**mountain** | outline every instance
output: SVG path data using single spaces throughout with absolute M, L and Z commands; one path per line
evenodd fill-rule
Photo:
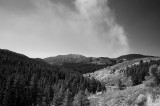
M 116 63 L 116 60 L 115 59 L 111 59 L 107 57 L 97 57 L 99 58 L 93 57 L 86 57 L 81 55 L 73 54 L 70 54 L 66 55 L 57 55 L 59 56 L 45 58 L 44 60 L 50 64 L 55 65 L 63 65 L 65 63 L 79 63 L 92 64 L 107 65 L 112 65 Z
M 0 49 L 0 106 L 32 106 L 32 105 L 36 106 L 41 105 L 48 106 L 52 104 L 52 105 L 59 106 L 60 104 L 70 106 L 73 102 L 76 103 L 76 99 L 74 102 L 74 98 L 76 98 L 77 94 L 79 94 L 87 90 L 88 93 L 96 93 L 94 92 L 105 90 L 105 87 L 98 80 L 86 78 L 81 74 L 77 72 L 71 71 L 67 69 L 58 66 L 54 66 L 49 64 L 41 59 L 36 59 L 30 58 L 24 55 L 13 52 L 8 50 Z M 81 96 L 85 96 L 83 93 Z M 70 101 L 66 103 L 65 101 Z
M 25 105 L 23 106 L 40 105 L 53 105 L 57 106 L 62 105 L 66 105 L 71 106 L 72 103 L 78 103 L 74 105 L 79 105 L 78 100 L 74 98 L 82 98 L 88 103 L 88 99 L 90 98 L 91 106 L 95 106 L 91 104 L 106 106 L 104 105 L 119 106 L 133 106 L 130 104 L 133 104 L 138 95 L 146 91 L 146 87 L 142 83 L 148 75 L 148 73 L 150 66 L 157 64 L 159 67 L 160 63 L 160 59 L 159 57 L 140 55 L 142 54 L 134 54 L 124 55 L 117 58 L 112 59 L 105 57 L 87 57 L 80 55 L 73 54 L 65 55 L 61 55 L 44 59 L 37 58 L 33 59 L 26 56 L 22 54 L 16 53 L 8 50 L 0 49 L 0 106 L 18 106 Z M 117 81 L 121 81 L 123 88 L 121 91 L 116 88 Z M 101 95 L 95 95 L 96 92 L 104 92 L 107 88 L 107 91 Z M 90 95 L 87 100 L 86 94 Z M 81 95 L 81 97 L 76 96 Z
M 122 62 L 126 60 L 130 60 L 140 58 L 152 57 L 156 57 L 154 56 L 145 55 L 139 54 L 126 54 L 128 55 L 123 55 L 119 57 L 118 57 L 115 59 L 119 62 L 118 63 Z
M 101 57 L 86 57 L 82 55 L 73 54 L 70 54 L 66 55 L 60 55 L 53 57 L 44 58 L 44 61 L 48 62 L 49 64 L 56 65 L 63 65 L 65 63 L 79 63 L 94 64 L 108 65 L 112 66 L 110 65 L 115 65 L 116 63 L 120 63 L 126 60 L 130 60 L 140 58 L 150 57 L 154 57 L 155 56 L 151 56 L 139 54 L 133 54 L 123 55 L 119 57 L 115 58 Z
M 82 55 L 73 54 L 69 54 L 67 55 L 57 55 L 59 56 L 45 58 L 44 61 L 45 61 L 50 64 L 53 65 L 57 65 L 61 67 L 62 67 L 78 72 L 82 74 L 91 73 L 92 73 L 98 70 L 105 68 L 109 66 L 113 66 L 117 64 L 122 63 L 126 61 L 140 58 L 149 57 L 155 57 L 153 56 L 149 56 L 138 54 L 130 54 L 121 56 L 117 58 L 100 57 L 86 57 Z
M 85 77 L 95 78 L 99 80 L 104 83 L 105 83 L 107 91 L 106 92 L 102 94 L 92 95 L 88 98 L 90 98 L 91 105 L 95 106 L 99 105 L 104 106 L 134 106 L 137 104 L 136 106 L 140 106 L 142 104 L 148 104 L 142 106 L 160 106 L 160 101 L 159 103 L 160 98 L 152 98 L 154 97 L 158 97 L 160 96 L 159 91 L 160 93 L 160 84 L 155 81 L 160 81 L 158 76 L 160 64 L 160 57 L 148 56 L 149 57 L 143 56 L 142 57 L 139 55 L 134 59 L 131 54 L 132 59 L 126 58 L 129 59 L 112 66 L 96 71 L 93 73 L 84 74 Z M 155 76 L 159 79 L 154 80 L 152 79 L 156 77 L 153 77 L 150 73 L 152 69 L 152 72 L 156 73 Z M 119 87 L 119 85 L 123 86 L 121 90 Z M 126 59 L 125 55 L 122 59 Z M 120 80 L 121 84 L 118 83 Z
M 122 76 L 118 76 L 121 74 L 122 71 L 122 75 L 125 69 L 126 71 L 127 67 L 139 66 L 140 65 L 140 61 L 144 61 L 142 62 L 144 63 L 148 62 L 148 64 L 152 62 L 153 61 L 159 61 L 160 59 L 159 57 L 146 57 L 144 58 L 137 58 L 129 60 L 126 60 L 120 63 L 114 64 L 116 65 L 109 66 L 105 68 L 98 70 L 92 73 L 87 73 L 83 75 L 85 76 L 89 76 L 99 80 L 106 83 L 110 83 L 112 81 L 116 82 L 116 78 L 117 79 L 120 77 Z
M 123 55 L 119 57 L 112 59 L 105 57 L 93 58 L 95 57 L 85 57 L 91 59 L 85 63 L 84 64 L 81 60 L 81 63 L 75 62 L 77 63 L 65 63 L 61 66 L 64 66 L 64 64 L 70 64 L 65 66 L 69 67 L 68 66 L 72 69 L 78 70 L 78 72 L 82 72 L 84 76 L 85 77 L 94 78 L 105 84 L 107 91 L 101 95 L 101 93 L 100 92 L 95 95 L 91 95 L 89 98 L 91 105 L 92 106 L 100 105 L 103 106 L 107 105 L 116 106 L 133 106 L 130 104 L 134 104 L 137 102 L 136 97 L 138 100 L 139 95 L 141 95 L 146 91 L 149 89 L 143 84 L 142 84 L 148 74 L 150 66 L 154 65 L 155 64 L 160 65 L 160 57 L 144 55 L 140 54 L 130 54 L 126 55 Z M 82 62 L 83 64 L 94 65 L 99 65 L 103 63 L 105 63 L 103 64 L 109 63 L 113 65 L 107 65 L 103 67 L 100 67 L 99 70 L 95 71 L 97 69 L 94 69 L 93 66 L 81 68 L 83 67 Z M 117 86 L 117 82 L 120 80 L 121 81 L 124 88 L 123 90 L 118 90 Z M 93 67 L 94 70 L 91 70 Z M 89 70 L 85 70 L 88 69 L 89 67 Z M 69 65 L 73 64 L 72 65 L 72 66 Z
M 71 54 L 67 55 L 59 55 L 55 57 L 52 57 L 46 58 L 43 60 L 52 65 L 56 65 L 62 67 L 78 72 L 82 74 L 91 73 L 97 70 L 104 68 L 108 66 L 112 66 L 112 65 L 116 64 L 116 60 L 115 59 L 111 59 L 106 57 L 97 57 L 99 58 L 93 57 L 87 57 L 80 55 L 74 54 Z
M 70 55 L 59 55 L 55 57 L 50 57 L 43 59 L 50 64 L 55 65 L 62 65 L 64 63 L 78 63 L 82 62 L 85 63 L 89 61 L 90 60 L 86 57 L 81 55 L 72 54 L 68 54 Z
M 122 81 L 128 86 L 132 85 L 131 84 L 131 79 L 129 77 L 125 77 L 126 75 L 124 74 L 129 73 L 134 73 L 136 70 L 138 75 L 136 76 L 140 75 L 143 76 L 143 78 L 138 78 L 144 80 L 144 75 L 146 75 L 148 72 L 150 66 L 154 64 L 155 64 L 159 65 L 160 61 L 160 57 L 151 56 L 147 56 L 139 54 L 131 54 L 127 55 L 124 55 L 117 58 L 117 62 L 119 59 L 123 59 L 124 60 L 114 65 L 110 66 L 107 67 L 96 71 L 91 73 L 87 73 L 83 75 L 86 77 L 94 78 L 100 81 L 105 83 L 105 84 L 110 86 L 111 85 L 116 83 L 118 79 L 124 80 Z M 135 75 L 130 75 L 133 76 Z M 144 71 L 145 69 L 145 73 Z

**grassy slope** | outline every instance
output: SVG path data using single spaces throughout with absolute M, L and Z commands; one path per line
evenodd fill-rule
M 134 106 L 134 102 L 139 94 L 145 94 L 147 90 L 147 87 L 146 89 L 142 83 L 141 85 L 139 85 L 134 87 L 130 87 L 124 90 L 115 90 L 117 91 L 111 90 L 107 90 L 106 93 L 105 93 L 101 95 L 92 95 L 89 97 L 91 104 L 91 106 Z
M 120 76 L 116 74 L 110 74 L 112 70 L 115 70 L 115 73 L 122 69 L 124 69 L 128 66 L 135 65 L 133 64 L 138 64 L 142 59 L 144 62 L 152 60 L 159 60 L 160 58 L 158 57 L 149 57 L 147 58 L 142 58 L 130 60 L 124 61 L 123 63 L 119 63 L 110 67 L 105 68 L 94 72 L 95 73 L 88 73 L 83 76 L 88 76 L 93 77 L 101 81 L 106 82 L 106 81 L 109 82 L 106 80 L 113 80 L 118 78 Z
M 135 101 L 139 95 L 140 94 L 146 94 L 149 89 L 143 86 L 145 85 L 142 84 L 137 86 L 126 88 L 128 89 L 122 90 L 118 90 L 116 91 L 112 90 L 108 90 L 102 95 L 92 95 L 89 97 L 91 104 L 91 106 L 134 106 Z M 91 74 L 90 75 L 90 76 L 95 78 L 101 81 L 105 82 L 106 85 L 111 85 L 111 83 L 114 83 L 118 80 L 116 79 L 121 79 L 123 84 L 129 81 L 124 78 L 123 76 L 115 74 L 110 74 L 111 70 L 115 69 L 116 70 L 124 69 L 128 66 L 138 63 L 139 63 L 140 60 L 146 61 L 155 60 L 159 60 L 160 58 L 156 57 L 148 57 L 150 58 L 145 58 L 137 59 L 126 61 L 122 63 L 117 64 L 108 68 L 107 68 L 100 70 L 97 71 Z M 153 106 L 151 105 L 146 105 L 149 106 Z M 124 80 L 124 81 L 122 80 L 123 78 Z M 157 106 L 159 105 L 154 105 Z
M 145 63 L 146 61 L 155 60 L 159 60 L 160 58 L 158 57 L 148 57 L 146 58 L 140 58 L 131 60 L 125 61 L 122 63 L 117 64 L 110 67 L 110 69 L 114 70 L 112 69 L 118 70 L 126 68 L 128 66 L 130 66 L 140 62 L 142 59 Z

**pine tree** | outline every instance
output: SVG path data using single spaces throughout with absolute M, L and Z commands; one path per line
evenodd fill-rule
M 65 87 L 61 86 L 60 90 L 56 88 L 56 93 L 55 91 L 54 96 L 52 104 L 55 106 L 61 106 L 64 98 L 64 88 Z
M 60 106 L 71 106 L 71 99 L 72 101 L 71 97 L 71 93 L 68 88 L 65 93 L 65 98 L 64 96 L 63 104 Z
M 90 95 L 90 94 L 87 88 L 85 90 L 85 95 L 88 95 L 86 96 Z
M 12 78 L 14 77 L 8 77 L 6 84 L 6 88 L 4 92 L 3 105 L 4 106 L 11 106 L 11 103 L 13 98 L 11 96 L 11 92 Z
M 51 91 L 50 93 L 51 89 L 50 91 L 51 88 L 49 84 L 46 84 L 44 91 L 45 98 L 45 102 L 48 106 L 50 104 L 51 100 L 50 96 L 51 94 L 50 95 Z
M 159 66 L 157 71 L 157 75 L 158 83 L 160 83 L 160 66 Z
M 77 95 L 75 95 L 73 103 L 73 106 L 90 106 L 89 99 L 88 101 L 86 94 L 85 96 L 84 91 L 80 90 Z
M 122 90 L 122 81 L 119 79 L 118 78 L 117 85 L 118 89 L 121 90 Z
M 31 97 L 32 105 L 36 106 L 34 105 L 36 105 L 38 94 L 37 96 L 38 92 L 38 87 L 36 81 L 36 75 L 34 74 L 31 79 L 30 84 Z

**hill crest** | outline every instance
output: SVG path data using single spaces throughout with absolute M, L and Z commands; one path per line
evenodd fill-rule
M 60 55 L 53 57 L 44 58 L 44 60 L 50 64 L 55 65 L 63 65 L 65 63 L 80 63 L 95 64 L 101 64 L 106 65 L 106 64 L 111 66 L 112 65 L 116 65 L 114 64 L 120 63 L 124 61 L 129 60 L 140 58 L 150 57 L 154 57 L 155 56 L 151 56 L 139 54 L 129 54 L 120 56 L 116 58 L 102 57 L 87 57 L 82 55 L 74 54 L 70 54 L 66 55 Z

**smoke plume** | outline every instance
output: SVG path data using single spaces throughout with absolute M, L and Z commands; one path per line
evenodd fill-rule
M 128 43 L 126 34 L 122 26 L 121 26 L 116 23 L 114 15 L 108 5 L 108 0 L 76 0 L 75 4 L 76 6 L 77 11 L 79 12 L 78 17 L 80 17 L 81 18 L 77 21 L 75 22 L 79 23 L 80 21 L 80 25 L 82 25 L 79 29 L 83 31 L 83 36 L 87 39 L 88 45 L 93 53 L 95 53 L 101 51 L 102 55 L 115 56 L 117 56 L 129 52 L 129 45 Z M 93 45 L 95 46 L 92 46 Z

